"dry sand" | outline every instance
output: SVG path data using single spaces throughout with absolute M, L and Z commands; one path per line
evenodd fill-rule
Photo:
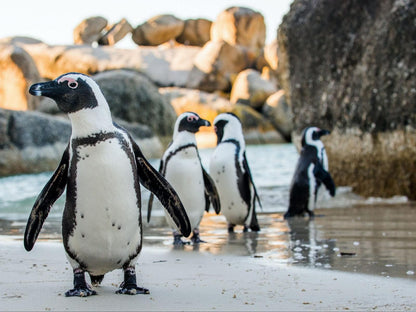
M 173 250 L 170 246 L 149 247 L 145 245 L 137 265 L 138 284 L 150 289 L 150 295 L 116 295 L 115 291 L 122 280 L 122 272 L 118 270 L 107 274 L 101 287 L 96 288 L 98 295 L 86 298 L 66 298 L 63 293 L 72 287 L 72 270 L 66 259 L 62 244 L 58 242 L 37 242 L 32 252 L 26 252 L 21 241 L 14 241 L 0 237 L 0 311 L 130 311 L 257 311 L 344 310 L 379 311 L 394 310 L 399 311 L 416 309 L 415 282 L 411 280 L 381 277 L 328 270 L 302 268 L 278 264 L 268 257 L 261 258 L 225 255 L 214 255 L 206 252 L 182 251 Z

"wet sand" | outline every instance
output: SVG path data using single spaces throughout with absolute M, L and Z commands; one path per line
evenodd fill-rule
M 348 208 L 318 209 L 313 220 L 306 218 L 295 218 L 289 221 L 283 220 L 282 214 L 275 213 L 269 214 L 259 214 L 259 221 L 262 228 L 259 233 L 241 233 L 241 228 L 236 228 L 236 232 L 230 235 L 226 230 L 226 225 L 224 217 L 211 214 L 205 217 L 201 226 L 201 237 L 208 242 L 200 245 L 196 249 L 209 252 L 215 255 L 224 255 L 229 254 L 241 256 L 252 256 L 270 258 L 274 263 L 311 267 L 326 270 L 337 270 L 370 274 L 387 277 L 400 277 L 416 280 L 416 219 L 416 205 L 409 203 L 405 204 L 356 206 Z M 162 226 L 148 229 L 146 243 L 153 245 L 171 245 L 170 233 Z M 185 246 L 185 250 L 192 250 L 194 246 Z
M 347 208 L 318 209 L 314 221 L 307 218 L 298 218 L 288 221 L 284 220 L 281 213 L 259 213 L 260 233 L 242 233 L 240 228 L 236 227 L 236 232 L 232 234 L 227 233 L 225 219 L 222 215 L 206 214 L 200 228 L 202 238 L 206 243 L 195 246 L 188 245 L 183 247 L 184 252 L 200 251 L 216 255 L 232 255 L 242 257 L 266 258 L 277 264 L 314 268 L 325 270 L 337 270 L 369 274 L 385 277 L 398 277 L 416 280 L 416 203 L 405 203 L 392 205 L 384 204 L 355 206 Z M 151 224 L 144 223 L 144 245 L 172 249 L 172 238 L 163 216 L 152 216 Z M 41 232 L 40 240 L 57 241 L 61 239 L 59 219 L 48 219 Z M 25 222 L 11 222 L 1 221 L 0 232 L 21 242 Z
M 122 280 L 122 272 L 117 270 L 107 274 L 102 286 L 96 289 L 99 295 L 89 298 L 64 298 L 64 292 L 72 287 L 72 270 L 66 259 L 60 236 L 60 219 L 48 220 L 33 251 L 26 253 L 21 240 L 25 222 L 1 222 L 0 251 L 0 306 L 2 311 L 77 310 L 107 310 L 232 311 L 243 310 L 247 311 L 352 310 L 400 311 L 414 310 L 416 299 L 414 295 L 416 262 L 416 205 L 408 203 L 396 205 L 374 205 L 318 210 L 315 220 L 299 218 L 286 222 L 280 213 L 263 213 L 258 216 L 262 230 L 258 233 L 244 233 L 237 227 L 235 233 L 227 234 L 225 218 L 211 214 L 206 215 L 201 226 L 201 237 L 207 242 L 196 246 L 186 245 L 180 248 L 173 248 L 171 235 L 162 216 L 154 216 L 150 225 L 146 224 L 143 250 L 137 266 L 139 284 L 150 289 L 151 295 L 125 296 L 113 294 Z

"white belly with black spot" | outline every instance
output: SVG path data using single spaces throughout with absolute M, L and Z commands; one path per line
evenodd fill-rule
M 166 166 L 165 177 L 168 182 L 173 186 L 179 196 L 186 211 L 191 224 L 192 229 L 198 228 L 205 210 L 205 201 L 203 175 L 201 165 L 197 154 L 195 148 L 187 148 L 177 153 L 175 156 L 171 157 Z M 176 228 L 171 218 L 166 214 L 167 221 L 172 228 Z
M 248 212 L 248 206 L 241 197 L 238 187 L 237 180 L 238 180 L 236 167 L 235 166 L 235 148 L 234 144 L 220 144 L 215 150 L 210 162 L 210 175 L 214 181 L 220 198 L 221 206 L 221 212 L 226 218 L 228 223 L 238 225 L 244 225 Z
M 134 182 L 134 177 L 131 164 L 127 154 L 121 149 L 117 139 L 111 139 L 92 146 L 81 146 L 77 149 L 79 158 L 76 170 L 76 224 L 72 236 L 69 237 L 68 246 L 72 253 L 76 255 L 77 259 L 86 265 L 89 271 L 94 274 L 103 274 L 114 269 L 119 268 L 131 258 L 137 256 L 137 249 L 141 242 L 141 230 L 139 226 L 140 210 Z

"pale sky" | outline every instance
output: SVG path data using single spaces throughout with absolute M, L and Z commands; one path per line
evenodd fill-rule
M 97 15 L 105 17 L 110 24 L 117 22 L 123 18 L 127 19 L 134 28 L 153 16 L 161 14 L 172 14 L 181 19 L 196 18 L 205 18 L 214 21 L 219 13 L 230 6 L 242 6 L 251 8 L 259 12 L 264 16 L 267 29 L 267 42 L 272 41 L 276 36 L 277 29 L 283 16 L 289 11 L 291 0 L 165 0 L 148 0 L 144 1 L 126 0 L 109 1 L 105 0 L 69 0 L 65 1 L 51 0 L 13 0 L 3 4 L 0 13 L 0 38 L 12 36 L 26 36 L 35 38 L 50 44 L 73 44 L 73 30 L 83 19 Z M 117 46 L 126 47 L 134 47 L 131 38 L 126 38 Z

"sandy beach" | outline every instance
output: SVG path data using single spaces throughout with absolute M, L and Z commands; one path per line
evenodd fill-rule
M 99 295 L 86 298 L 66 298 L 63 293 L 72 287 L 72 270 L 66 259 L 61 242 L 38 242 L 30 253 L 25 251 L 22 242 L 3 237 L 0 242 L 0 306 L 2 311 L 204 311 L 292 311 L 307 310 L 322 311 L 326 310 L 399 311 L 414 310 L 416 306 L 415 281 L 398 278 L 388 278 L 362 274 L 295 267 L 276 263 L 266 257 L 248 257 L 228 255 L 215 255 L 205 252 L 173 250 L 171 246 L 144 246 L 142 253 L 137 265 L 138 284 L 150 289 L 150 294 L 132 296 L 116 295 L 115 291 L 122 280 L 122 273 L 119 269 L 106 275 L 102 285 L 95 288 Z

